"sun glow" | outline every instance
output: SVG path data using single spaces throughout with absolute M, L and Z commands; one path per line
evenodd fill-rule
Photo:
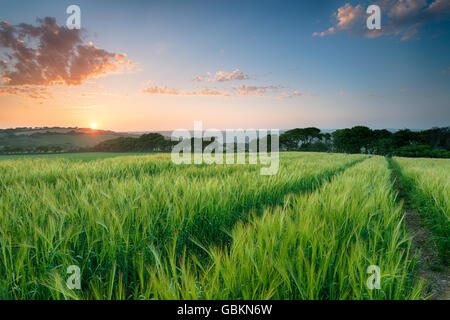
M 97 124 L 95 123 L 91 123 L 90 127 L 91 125 L 91 129 L 97 129 Z

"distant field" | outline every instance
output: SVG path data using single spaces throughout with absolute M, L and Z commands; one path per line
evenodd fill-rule
M 0 129 L 0 151 L 9 148 L 21 149 L 25 151 L 35 151 L 36 148 L 43 147 L 57 147 L 67 152 L 75 151 L 81 148 L 93 147 L 103 141 L 125 136 L 128 137 L 137 135 L 126 133 L 120 133 L 104 130 L 95 130 L 87 128 L 39 128 L 33 129 L 29 128 L 5 129 Z
M 279 172 L 273 176 L 261 176 L 259 165 L 175 165 L 168 154 L 127 156 L 106 153 L 36 156 L 0 161 L 0 292 L 0 299 L 369 299 L 420 299 L 424 284 L 414 279 L 415 262 L 414 253 L 410 251 L 411 240 L 405 228 L 402 204 L 398 201 L 391 170 L 385 157 L 375 156 L 314 153 L 281 153 Z M 66 286 L 67 268 L 71 265 L 79 266 L 81 273 L 81 290 L 71 290 Z M 367 268 L 372 265 L 379 266 L 381 274 L 381 290 L 371 290 L 367 285 Z M 428 168 L 447 168 L 450 160 L 422 164 Z M 415 160 L 394 159 L 400 167 L 413 168 Z M 438 185 L 432 188 L 448 189 L 448 180 L 436 180 Z M 448 198 L 444 195 L 442 208 L 448 211 Z M 420 170 L 405 171 L 407 175 L 420 174 Z
M 41 154 L 19 155 L 0 155 L 0 161 L 3 160 L 36 159 L 44 158 L 44 159 L 48 158 L 52 159 L 59 158 L 81 161 L 89 161 L 93 160 L 109 158 L 121 156 L 128 156 L 139 155 L 139 156 L 152 154 L 150 153 L 119 153 L 97 152 L 89 152 L 85 153 L 72 153 L 50 154 Z
M 51 145 L 55 145 L 73 147 L 91 147 L 103 141 L 119 137 L 121 135 L 104 134 L 102 135 L 86 134 L 68 135 L 70 134 L 49 134 L 29 135 L 21 134 L 23 135 L 18 135 L 0 138 L 0 145 L 26 148 Z

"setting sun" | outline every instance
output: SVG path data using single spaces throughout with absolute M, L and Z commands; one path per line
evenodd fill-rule
M 91 129 L 96 129 L 97 128 L 97 124 L 95 123 L 91 123 L 90 127 L 91 125 Z

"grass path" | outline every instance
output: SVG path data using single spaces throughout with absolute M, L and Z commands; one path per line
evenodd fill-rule
M 411 207 L 411 202 L 406 193 L 402 184 L 397 167 L 391 158 L 387 158 L 395 184 L 400 196 L 399 200 L 403 205 L 405 213 L 407 231 L 411 237 L 412 243 L 411 252 L 417 254 L 418 260 L 416 267 L 416 277 L 419 279 L 424 279 L 426 282 L 422 295 L 424 298 L 429 297 L 435 300 L 450 300 L 450 271 L 448 267 L 442 263 L 438 253 L 437 245 L 433 239 L 431 231 L 427 228 L 424 220 L 418 212 Z

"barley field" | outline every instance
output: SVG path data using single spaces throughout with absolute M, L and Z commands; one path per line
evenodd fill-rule
M 2 159 L 0 164 L 0 299 L 422 299 L 423 283 L 415 277 L 416 259 L 404 221 L 404 210 L 395 188 L 393 174 L 387 159 L 379 156 L 314 153 L 280 153 L 280 170 L 273 176 L 260 175 L 260 165 L 175 165 L 167 154 L 135 155 L 93 158 L 69 157 Z M 448 176 L 450 160 L 424 160 L 396 158 L 392 161 L 410 187 L 409 191 L 425 201 L 419 205 L 434 208 L 424 211 L 428 218 L 442 224 L 444 232 L 437 230 L 436 235 L 446 239 L 443 251 L 448 250 L 449 203 L 448 198 Z M 69 289 L 66 283 L 68 266 L 79 266 L 81 273 L 81 289 Z M 367 267 L 379 266 L 381 276 L 379 289 L 369 289 Z

